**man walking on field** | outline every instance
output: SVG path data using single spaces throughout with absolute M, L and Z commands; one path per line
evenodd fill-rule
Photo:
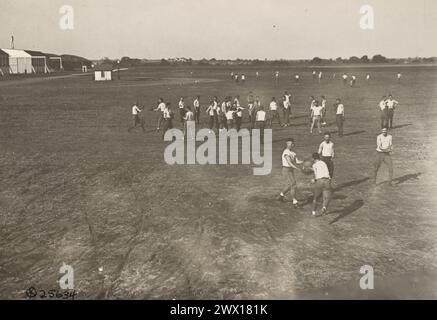
M 194 112 L 194 116 L 196 124 L 200 124 L 200 115 L 201 111 L 200 106 L 200 96 L 197 96 L 193 103 Z
M 138 103 L 135 103 L 133 107 L 132 108 L 132 126 L 128 129 L 128 133 L 129 132 L 133 129 L 138 125 L 142 126 L 142 130 L 143 134 L 145 132 L 144 123 L 144 119 L 140 118 L 140 113 L 143 111 L 138 107 Z
M 159 98 L 158 103 L 158 105 L 156 109 L 154 109 L 154 111 L 158 111 L 160 114 L 158 120 L 157 126 L 157 130 L 155 131 L 159 132 L 160 130 L 161 124 L 163 123 L 164 119 L 164 110 L 166 109 L 166 105 L 164 102 L 163 98 Z
M 283 101 L 283 108 L 284 122 L 284 126 L 290 126 L 290 120 L 291 102 L 291 94 L 290 94 L 286 91 L 284 92 Z
M 394 100 L 392 95 L 389 95 L 389 97 L 386 102 L 387 108 L 387 125 L 389 129 L 393 129 L 393 122 L 394 112 L 396 107 L 399 103 L 398 101 Z
M 331 140 L 331 134 L 327 132 L 324 136 L 324 141 L 320 144 L 318 152 L 322 161 L 326 163 L 327 166 L 329 171 L 329 175 L 332 180 L 333 177 L 334 169 L 334 165 L 333 161 L 335 153 L 334 150 L 334 144 Z
M 281 120 L 279 115 L 277 102 L 275 97 L 273 97 L 270 103 L 270 127 L 272 128 L 274 118 L 278 120 L 280 126 L 282 126 Z
M 297 185 L 297 181 L 295 177 L 295 172 L 299 169 L 298 165 L 304 163 L 298 159 L 296 154 L 293 150 L 295 145 L 294 143 L 294 139 L 291 138 L 286 141 L 286 147 L 282 154 L 282 173 L 283 177 L 287 184 L 285 188 L 280 194 L 278 198 L 279 201 L 285 201 L 285 195 L 290 192 L 294 206 L 299 206 L 299 202 L 296 198 Z
M 379 103 L 380 113 L 381 125 L 381 129 L 388 126 L 388 122 L 387 101 L 386 96 L 383 96 L 380 102 Z
M 335 104 L 334 105 L 335 110 L 336 114 L 336 122 L 338 130 L 338 134 L 340 138 L 341 137 L 343 136 L 343 126 L 345 119 L 345 110 L 344 106 L 341 101 L 341 99 L 337 99 Z
M 319 197 L 323 195 L 322 216 L 326 214 L 329 203 L 331 196 L 331 177 L 327 166 L 325 162 L 320 160 L 320 155 L 314 152 L 313 157 L 314 162 L 312 166 L 312 169 L 314 173 L 314 179 L 312 180 L 313 184 L 314 192 L 312 213 L 313 217 L 317 215 L 317 202 Z
M 393 173 L 393 166 L 391 156 L 393 149 L 392 140 L 392 136 L 388 132 L 388 128 L 383 128 L 380 135 L 377 136 L 377 143 L 375 164 L 374 173 L 374 183 L 376 184 L 377 179 L 377 175 L 382 163 L 386 163 L 388 167 L 389 171 L 389 182 L 392 187 Z
M 320 106 L 317 100 L 312 108 L 311 115 L 312 121 L 310 131 L 311 135 L 313 132 L 313 130 L 315 126 L 316 124 L 318 129 L 319 134 L 322 133 L 321 128 L 321 118 L 323 109 L 321 105 Z

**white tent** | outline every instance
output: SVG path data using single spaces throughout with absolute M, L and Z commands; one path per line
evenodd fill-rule
M 32 73 L 32 56 L 24 51 L 25 50 L 9 49 L 2 49 L 2 51 L 6 52 L 9 56 L 9 61 L 10 73 L 14 74 L 23 73 L 28 73 L 28 74 Z

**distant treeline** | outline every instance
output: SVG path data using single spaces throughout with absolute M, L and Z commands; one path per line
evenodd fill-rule
M 326 59 L 315 57 L 313 59 L 293 60 L 279 59 L 281 60 L 239 59 L 231 60 L 206 59 L 196 60 L 189 58 L 174 58 L 155 60 L 141 59 L 126 57 L 120 59 L 112 60 L 107 57 L 95 62 L 98 64 L 110 64 L 121 67 L 132 67 L 152 64 L 157 65 L 169 66 L 172 65 L 215 65 L 219 66 L 246 65 L 275 65 L 279 66 L 308 65 L 328 65 L 351 64 L 389 63 L 394 64 L 410 64 L 433 63 L 437 63 L 437 57 L 433 57 L 425 58 L 421 57 L 407 58 L 387 58 L 379 54 L 372 57 L 365 55 L 361 57 L 353 56 L 349 58 L 343 58 L 339 57 L 335 59 Z

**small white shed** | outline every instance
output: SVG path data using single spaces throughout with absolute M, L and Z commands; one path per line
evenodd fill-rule
M 9 63 L 10 73 L 15 74 L 21 74 L 25 73 L 29 74 L 33 72 L 32 60 L 32 56 L 23 50 L 11 49 L 1 49 L 9 55 Z
M 96 66 L 95 70 L 94 71 L 94 80 L 97 81 L 111 81 L 112 79 L 112 74 L 113 66 L 111 65 L 105 64 L 107 65 L 102 65 Z

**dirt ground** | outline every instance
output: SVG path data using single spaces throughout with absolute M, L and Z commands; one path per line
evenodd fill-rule
M 74 284 L 78 299 L 124 298 L 135 299 L 249 299 L 437 298 L 437 257 L 436 174 L 437 68 L 427 67 L 322 69 L 326 77 L 320 84 L 311 79 L 312 69 L 280 69 L 281 79 L 277 87 L 271 79 L 273 68 L 259 69 L 262 78 L 256 82 L 253 68 L 233 69 L 247 74 L 248 82 L 239 86 L 229 80 L 230 68 L 162 68 L 125 71 L 120 81 L 94 83 L 91 76 L 64 77 L 39 81 L 0 81 L 0 298 L 26 298 L 25 291 L 30 287 L 47 290 L 58 288 L 59 269 L 64 262 L 74 267 Z M 191 104 L 193 96 L 200 94 L 203 106 L 211 96 L 241 95 L 243 103 L 250 90 L 261 97 L 265 105 L 273 95 L 280 99 L 285 89 L 292 92 L 293 124 L 290 128 L 273 127 L 273 170 L 270 176 L 254 176 L 250 165 L 166 165 L 163 158 L 165 144 L 155 131 L 158 114 L 151 111 L 160 96 L 176 105 L 181 95 Z M 337 97 L 343 98 L 346 111 L 345 134 L 344 138 L 333 137 L 336 147 L 334 197 L 327 216 L 314 218 L 308 203 L 301 210 L 275 200 L 283 185 L 280 157 L 286 137 L 295 137 L 298 156 L 307 157 L 318 148 L 322 136 L 308 134 L 308 96 L 327 96 L 329 110 L 327 131 L 336 131 L 332 105 Z M 394 188 L 384 183 L 387 173 L 382 169 L 378 186 L 373 186 L 370 180 L 379 125 L 378 103 L 381 96 L 390 93 L 400 102 L 395 118 L 393 163 L 395 176 Z M 137 129 L 128 134 L 131 106 L 137 99 L 145 108 L 146 134 Z M 375 273 L 375 290 L 360 290 L 360 267 L 371 265 Z M 305 201 L 311 198 L 310 177 L 298 173 L 299 199 Z M 343 71 L 358 75 L 356 88 L 344 87 L 339 78 Z M 297 71 L 303 80 L 297 86 L 290 78 Z M 395 75 L 401 69 L 403 76 L 401 84 L 396 83 Z M 363 79 L 368 71 L 373 77 L 368 84 Z M 202 120 L 206 127 L 206 113 Z

